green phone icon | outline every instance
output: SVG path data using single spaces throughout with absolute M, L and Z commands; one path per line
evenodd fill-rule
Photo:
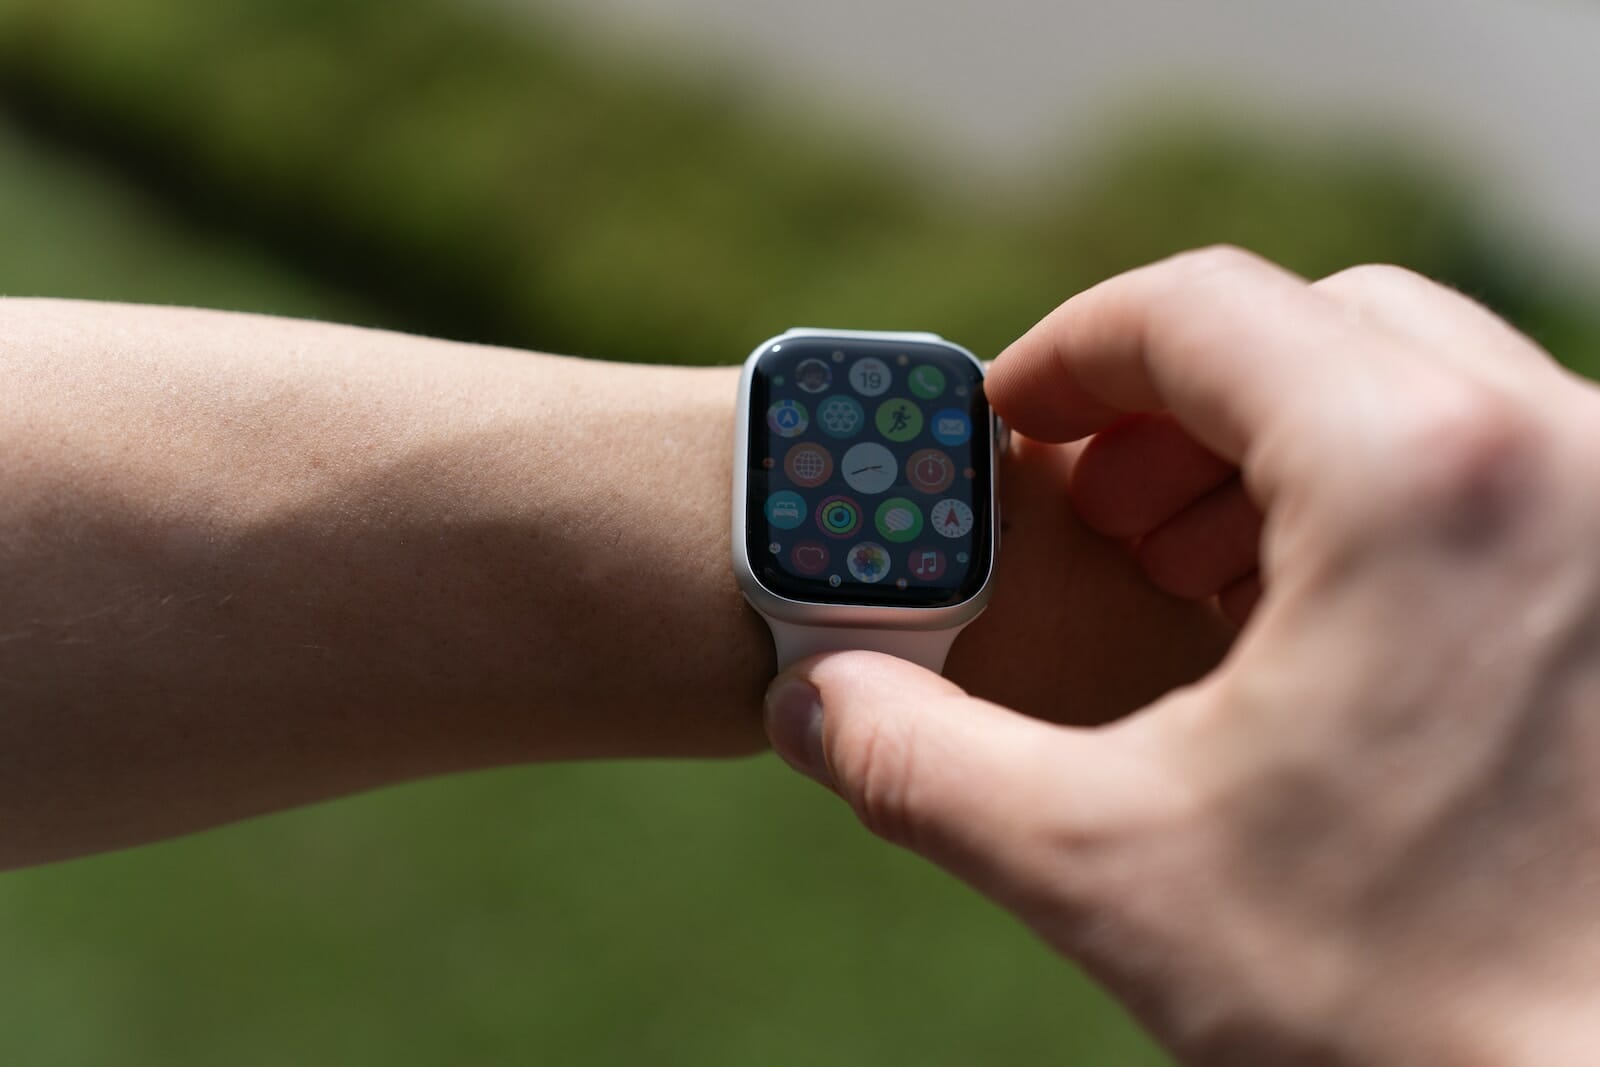
M 938 397 L 944 391 L 946 383 L 944 374 L 936 367 L 929 365 L 922 365 L 915 368 L 909 375 L 909 386 L 914 395 L 920 398 L 930 400 Z

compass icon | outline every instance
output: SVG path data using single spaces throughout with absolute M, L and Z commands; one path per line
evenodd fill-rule
M 965 536 L 973 527 L 974 517 L 972 509 L 963 501 L 953 498 L 946 498 L 936 503 L 930 511 L 930 524 L 936 533 L 948 538 L 957 538 Z

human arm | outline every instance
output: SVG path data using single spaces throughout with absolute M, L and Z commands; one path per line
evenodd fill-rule
M 731 755 L 761 748 L 759 696 L 773 669 L 770 639 L 731 578 L 727 526 L 736 370 L 653 367 L 561 358 L 314 323 L 212 312 L 69 302 L 0 300 L 0 869 L 137 843 L 408 778 L 505 763 L 590 757 Z M 1224 645 L 1210 618 L 1148 592 L 1130 568 L 1055 506 L 1065 468 L 1056 455 L 1012 463 L 1006 476 L 1019 520 L 1008 533 L 1006 573 L 990 613 L 957 644 L 950 669 L 968 685 L 1057 718 L 1104 719 L 1205 666 Z M 1080 651 L 1055 660 L 1055 676 L 1022 687 L 995 666 L 1002 657 L 1040 655 L 1039 627 L 1070 639 Z
M 1211 675 L 1106 728 L 1062 728 L 1027 719 L 913 667 L 857 652 L 813 659 L 775 683 L 768 697 L 768 726 L 780 754 L 845 796 L 872 829 L 935 860 L 1011 909 L 1059 950 L 1082 961 L 1187 1063 L 1590 1063 L 1600 1047 L 1600 896 L 1600 785 L 1600 566 L 1593 548 L 1600 519 L 1592 482 L 1600 396 L 1479 306 L 1401 270 L 1369 267 L 1310 284 L 1257 258 L 1226 248 L 1177 258 L 1115 279 L 1070 300 L 997 360 L 989 394 L 1013 425 L 1040 440 L 1074 440 L 1163 412 L 1201 449 L 1236 467 L 1250 502 L 1265 515 L 1260 556 L 1264 593 L 1229 656 Z M 1129 510 L 1169 508 L 1171 484 L 1157 477 L 1122 487 Z

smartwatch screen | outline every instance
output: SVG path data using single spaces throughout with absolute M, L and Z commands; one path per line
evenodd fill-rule
M 961 603 L 977 593 L 987 576 L 991 557 L 990 418 L 979 368 L 962 353 L 938 343 L 824 338 L 779 339 L 758 358 L 751 382 L 746 529 L 748 557 L 761 584 L 778 595 L 801 601 L 890 606 L 939 607 Z

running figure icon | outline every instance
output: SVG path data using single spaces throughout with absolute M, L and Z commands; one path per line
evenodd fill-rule
M 923 416 L 920 408 L 903 398 L 888 400 L 878 408 L 875 421 L 878 430 L 887 439 L 897 442 L 909 441 L 921 432 L 923 424 Z

